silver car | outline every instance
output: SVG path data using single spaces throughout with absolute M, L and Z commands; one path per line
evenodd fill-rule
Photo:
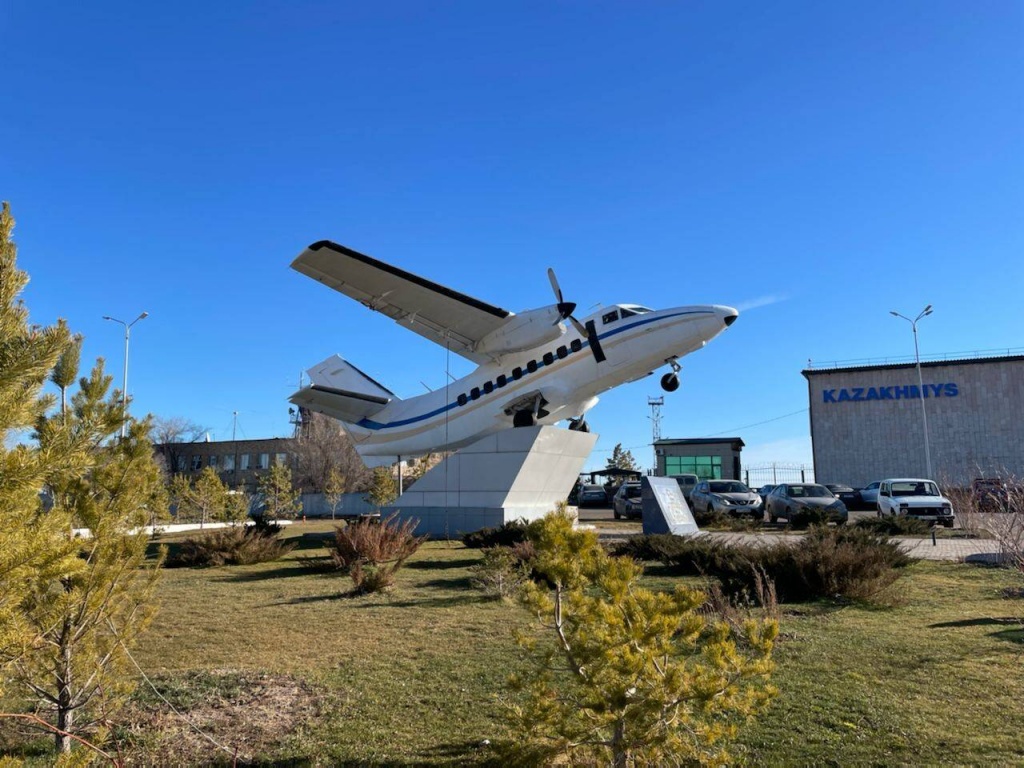
M 768 494 L 766 506 L 769 519 L 773 524 L 781 517 L 791 523 L 795 515 L 804 510 L 819 509 L 825 510 L 829 521 L 844 524 L 848 519 L 847 507 L 825 486 L 817 484 L 794 483 L 779 485 Z
M 690 494 L 690 506 L 693 511 L 707 513 L 714 511 L 723 513 L 735 517 L 748 516 L 757 519 L 762 517 L 760 496 L 756 492 L 752 491 L 742 482 L 730 480 L 707 480 L 699 483 Z

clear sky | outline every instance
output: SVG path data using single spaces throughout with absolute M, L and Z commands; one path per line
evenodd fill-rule
M 0 197 L 12 203 L 21 267 L 32 275 L 26 298 L 35 323 L 63 318 L 86 337 L 82 360 L 103 356 L 120 387 L 124 331 L 100 317 L 151 315 L 132 330 L 129 384 L 136 411 L 188 418 L 207 426 L 213 439 L 230 439 L 236 410 L 239 438 L 290 435 L 287 400 L 302 371 L 336 351 L 405 398 L 445 383 L 445 351 L 287 267 L 309 242 L 334 240 L 514 312 L 552 302 L 545 269 L 554 266 L 567 298 L 586 310 L 600 303 L 633 302 L 655 307 L 715 303 L 737 306 L 742 317 L 707 348 L 683 359 L 682 387 L 664 398 L 662 437 L 741 436 L 745 463 L 809 461 L 806 363 L 913 355 L 910 327 L 887 313 L 936 308 L 919 326 L 922 355 L 1024 348 L 1024 2 L 529 2 L 45 3 L 11 0 L 0 5 Z M 601 438 L 588 466 L 601 467 L 616 442 L 651 463 L 649 396 L 663 395 L 653 376 L 606 394 L 587 418 Z M 456 358 L 451 371 L 462 376 L 471 366 Z

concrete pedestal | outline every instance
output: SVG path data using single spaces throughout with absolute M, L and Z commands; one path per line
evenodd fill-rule
M 400 522 L 413 517 L 418 520 L 417 534 L 428 534 L 434 537 L 456 537 L 462 534 L 520 519 L 531 520 L 544 516 L 567 498 L 599 435 L 546 426 L 508 429 L 484 438 L 462 449 L 429 471 L 391 506 L 381 509 L 384 517 L 395 511 Z

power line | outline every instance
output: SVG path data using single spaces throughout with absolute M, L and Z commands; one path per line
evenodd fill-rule
M 799 410 L 759 422 L 746 425 L 721 432 L 704 435 L 703 437 L 716 437 L 738 432 L 742 430 L 770 423 L 799 414 L 808 412 L 809 408 L 804 408 Z

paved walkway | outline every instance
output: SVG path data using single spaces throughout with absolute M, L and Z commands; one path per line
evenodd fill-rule
M 946 538 L 938 536 L 933 543 L 932 538 L 902 537 L 892 537 L 901 544 L 911 557 L 921 559 L 963 562 L 998 562 L 1000 555 L 1000 546 L 996 539 Z M 752 533 L 704 531 L 703 534 L 718 540 L 751 544 L 755 545 L 773 543 L 780 540 L 790 541 L 795 544 L 800 540 L 800 534 Z M 603 528 L 598 530 L 601 538 L 620 539 L 639 533 L 636 528 L 618 530 Z

